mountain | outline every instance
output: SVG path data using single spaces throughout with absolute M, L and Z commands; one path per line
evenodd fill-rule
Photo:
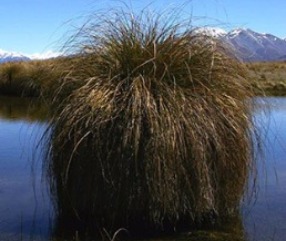
M 0 63 L 11 62 L 28 61 L 30 60 L 30 58 L 21 54 L 18 53 L 5 51 L 0 49 Z
M 264 61 L 286 61 L 286 38 L 284 39 L 275 36 L 271 34 L 261 33 L 256 32 L 250 29 L 246 29 L 242 28 L 235 29 L 228 32 L 220 28 L 215 27 L 203 27 L 194 29 L 194 32 L 197 33 L 207 35 L 215 38 L 220 39 L 228 45 L 233 49 L 237 57 L 242 60 L 247 62 Z M 55 57 L 60 55 L 60 53 L 48 51 L 49 52 L 28 56 L 18 53 L 12 52 L 8 52 L 0 49 L 0 63 L 16 61 L 27 61 L 33 59 L 45 59 Z
M 226 34 L 222 39 L 227 42 L 236 50 L 237 54 L 242 60 L 247 61 L 273 61 L 278 60 L 284 55 L 286 55 L 286 41 L 275 36 L 271 34 L 266 34 L 258 33 L 252 30 L 248 29 L 235 29 Z
M 199 27 L 201 28 L 196 28 L 192 31 L 197 34 L 201 34 L 209 36 L 216 38 L 220 38 L 224 37 L 227 33 L 226 31 L 220 28 L 214 27 Z
M 277 61 L 286 60 L 286 39 L 282 39 L 271 34 L 258 33 L 250 29 L 245 29 L 241 28 L 232 30 L 228 32 L 218 28 L 203 27 L 199 30 L 194 30 L 196 31 L 222 40 L 228 44 L 235 52 L 238 58 L 248 62 L 261 61 Z

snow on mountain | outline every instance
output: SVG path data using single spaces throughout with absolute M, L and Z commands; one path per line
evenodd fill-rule
M 30 60 L 30 58 L 26 56 L 19 53 L 14 52 L 10 52 L 0 49 L 0 63 L 11 62 L 26 61 Z
M 247 61 L 271 61 L 280 60 L 281 56 L 286 55 L 286 41 L 275 36 L 271 34 L 258 33 L 250 29 L 236 29 L 227 33 L 222 39 L 231 45 L 235 50 L 237 54 L 242 60 Z
M 44 52 L 40 53 L 36 53 L 31 55 L 28 55 L 29 58 L 33 60 L 40 60 L 54 58 L 58 57 L 62 55 L 63 54 L 59 52 L 49 51 L 51 50 Z
M 259 33 L 249 29 L 240 28 L 232 30 L 228 32 L 220 28 L 214 27 L 201 27 L 193 30 L 195 34 L 196 33 L 205 35 L 220 39 L 229 45 L 235 52 L 237 57 L 244 61 L 277 61 L 286 60 L 286 38 L 284 39 L 278 37 L 268 33 Z M 27 61 L 33 59 L 45 59 L 57 57 L 62 53 L 49 51 L 38 54 L 28 55 L 12 52 L 5 51 L 0 49 L 0 63 L 6 62 L 17 61 Z
M 201 28 L 195 29 L 195 33 L 200 33 L 205 34 L 212 37 L 220 39 L 228 44 L 235 52 L 238 58 L 242 59 L 244 61 L 267 61 L 284 60 L 286 55 L 286 39 L 282 39 L 278 37 L 271 34 L 265 33 L 259 33 L 249 29 L 240 28 L 232 30 L 228 32 L 224 31 L 223 29 L 207 27 L 203 27 Z
M 194 33 L 202 34 L 216 38 L 220 38 L 226 35 L 227 33 L 226 31 L 220 28 L 214 27 L 200 27 L 195 29 L 194 28 Z
M 0 49 L 0 63 L 11 62 L 27 61 L 32 60 L 37 60 L 46 59 L 55 58 L 61 55 L 63 54 L 59 52 L 48 51 L 40 53 L 30 54 L 32 55 L 18 53 L 16 52 L 11 52 Z

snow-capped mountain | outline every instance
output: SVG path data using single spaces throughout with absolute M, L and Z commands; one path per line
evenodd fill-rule
M 220 28 L 214 27 L 200 27 L 195 29 L 194 28 L 194 33 L 198 34 L 202 34 L 210 36 L 215 38 L 219 38 L 224 37 L 227 33 L 226 31 Z
M 238 56 L 242 59 L 246 61 L 270 61 L 281 60 L 281 57 L 286 55 L 286 41 L 275 36 L 271 34 L 259 33 L 249 29 L 235 29 L 226 34 L 223 39 L 231 45 L 236 51 Z
M 222 29 L 216 28 L 206 28 L 204 27 L 194 31 L 201 33 L 220 39 L 227 43 L 235 52 L 237 56 L 241 59 L 245 61 L 277 61 L 286 60 L 286 39 L 282 39 L 271 34 L 258 33 L 250 29 L 243 29 L 243 28 L 231 30 L 230 32 L 226 32 Z
M 0 63 L 9 62 L 26 61 L 30 60 L 30 58 L 21 54 L 15 52 L 11 52 L 5 51 L 0 49 Z
M 11 52 L 0 49 L 0 65 L 1 63 L 10 62 L 29 61 L 30 60 L 41 60 L 54 58 L 64 55 L 60 52 L 57 52 L 49 50 L 44 52 L 36 53 L 28 55 L 29 54 L 24 54 L 15 52 Z
M 193 32 L 206 35 L 216 38 L 220 39 L 226 43 L 234 50 L 237 57 L 244 61 L 286 61 L 286 38 L 284 39 L 275 36 L 271 34 L 263 33 L 259 33 L 254 31 L 250 29 L 245 29 L 241 28 L 232 30 L 228 32 L 220 28 L 207 27 L 195 28 Z M 40 54 L 28 55 L 12 52 L 5 51 L 0 49 L 0 63 L 15 61 L 27 61 L 33 59 L 44 59 L 56 57 L 62 54 L 57 52 L 48 51 Z

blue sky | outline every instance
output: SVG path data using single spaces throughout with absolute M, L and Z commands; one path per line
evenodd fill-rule
M 43 54 L 48 51 L 58 51 L 67 32 L 72 29 L 72 26 L 80 26 L 83 21 L 83 16 L 99 9 L 113 7 L 120 4 L 119 1 L 109 0 L 104 1 L 102 0 L 1 0 L 0 9 L 0 49 L 28 54 Z M 221 27 L 227 30 L 238 27 L 249 28 L 253 29 L 254 31 L 271 33 L 282 38 L 286 38 L 286 0 L 239 0 L 191 0 L 184 6 L 183 11 L 187 14 L 194 16 L 194 25 L 208 25 Z M 176 0 L 126 0 L 125 2 L 129 5 L 136 11 L 150 4 L 149 9 L 163 10 L 172 6 L 181 6 L 184 1 Z M 200 20 L 196 19 L 200 16 Z

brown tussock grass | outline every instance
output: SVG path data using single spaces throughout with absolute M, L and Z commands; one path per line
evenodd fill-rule
M 96 14 L 72 39 L 68 46 L 77 54 L 78 61 L 73 62 L 54 98 L 55 113 L 51 126 L 51 139 L 47 165 L 53 182 L 52 191 L 56 197 L 59 216 L 71 217 L 71 213 L 85 225 L 92 223 L 93 227 L 104 228 L 109 231 L 124 227 L 132 231 L 141 232 L 160 230 L 174 230 L 180 226 L 189 227 L 206 219 L 221 220 L 236 213 L 246 189 L 249 175 L 255 166 L 252 157 L 252 128 L 250 99 L 253 94 L 249 83 L 245 78 L 246 72 L 244 66 L 233 58 L 230 51 L 217 40 L 197 33 L 184 23 L 178 23 L 170 16 L 142 13 L 138 15 L 117 10 L 110 13 Z

